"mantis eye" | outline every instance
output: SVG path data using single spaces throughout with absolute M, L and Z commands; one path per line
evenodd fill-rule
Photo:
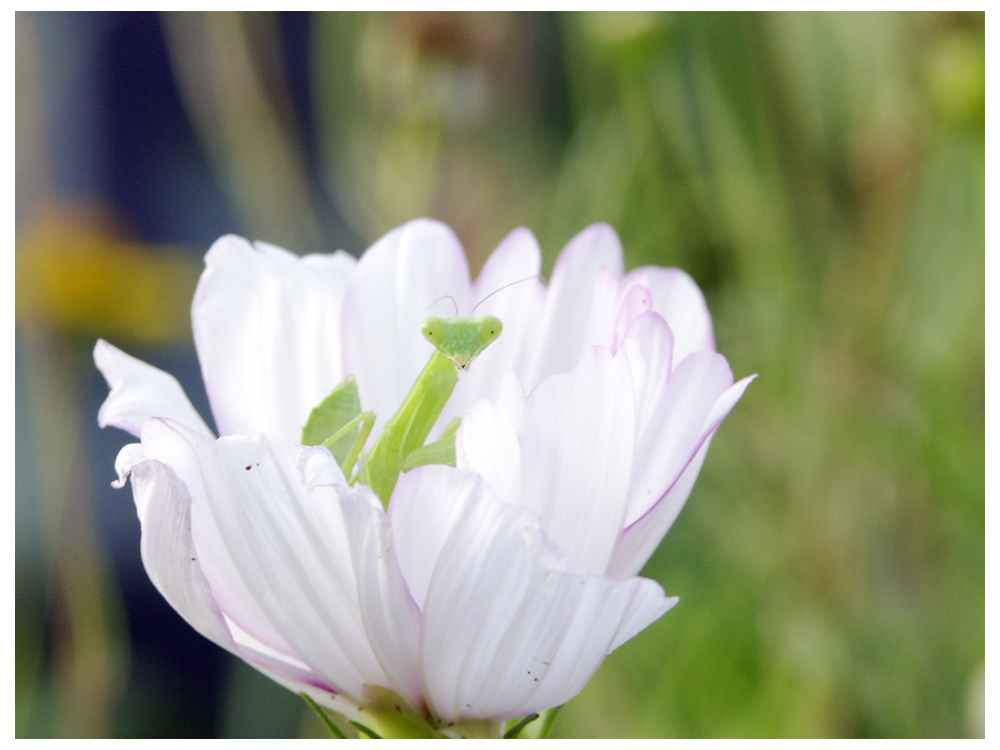
M 445 338 L 444 324 L 441 318 L 437 317 L 429 317 L 422 322 L 421 331 L 425 338 L 437 347 L 441 346 Z
M 503 327 L 500 319 L 495 316 L 486 316 L 480 319 L 478 330 L 482 347 L 484 347 L 496 340 L 500 336 Z

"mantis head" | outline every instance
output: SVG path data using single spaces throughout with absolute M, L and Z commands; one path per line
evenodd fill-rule
M 430 317 L 424 320 L 421 326 L 421 332 L 437 349 L 454 361 L 459 370 L 466 370 L 473 359 L 479 355 L 485 348 L 499 337 L 502 331 L 502 322 L 495 316 L 489 315 L 478 318 L 450 318 Z

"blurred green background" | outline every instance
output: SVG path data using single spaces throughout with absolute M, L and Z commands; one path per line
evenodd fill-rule
M 567 239 L 591 222 L 607 221 L 620 233 L 629 268 L 649 263 L 686 268 L 705 291 L 721 351 L 738 377 L 761 373 L 718 434 L 688 505 L 643 573 L 682 599 L 678 607 L 614 654 L 554 724 L 555 737 L 966 737 L 984 733 L 984 223 L 984 14 L 397 14 L 16 14 L 16 19 L 16 733 L 18 737 L 145 736 L 323 736 L 298 699 L 199 637 L 160 599 L 140 567 L 138 526 L 129 490 L 111 490 L 114 456 L 129 436 L 95 425 L 106 388 L 90 357 L 97 336 L 176 374 L 203 415 L 209 414 L 190 337 L 189 306 L 206 249 L 217 236 L 232 231 L 304 253 L 345 248 L 357 255 L 385 231 L 417 216 L 450 223 L 465 244 L 474 273 L 507 231 L 528 225 L 544 247 L 547 271 Z

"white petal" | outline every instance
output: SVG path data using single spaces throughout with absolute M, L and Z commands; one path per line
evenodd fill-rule
M 109 425 L 125 430 L 138 438 L 143 422 L 152 417 L 160 417 L 174 420 L 206 435 L 212 434 L 189 401 L 180 385 L 173 376 L 126 354 L 104 340 L 98 340 L 93 354 L 96 365 L 105 378 L 111 390 L 99 411 L 98 422 L 102 428 Z
M 305 486 L 310 489 L 321 486 L 336 487 L 347 487 L 347 482 L 339 466 L 329 450 L 321 446 L 314 446 L 303 451 L 299 463 L 299 467 Z
M 432 711 L 443 720 L 513 717 L 563 703 L 578 692 L 607 655 L 625 621 L 634 630 L 635 612 L 654 613 L 656 606 L 634 604 L 635 597 L 660 598 L 663 612 L 669 607 L 658 585 L 637 580 L 618 584 L 604 577 L 566 572 L 566 558 L 545 538 L 534 515 L 525 509 L 484 500 L 470 505 L 442 551 L 425 603 L 421 644 L 427 701 Z
M 191 500 L 186 488 L 170 467 L 156 461 L 144 460 L 131 467 L 132 489 L 142 530 L 141 543 L 141 556 L 150 579 L 172 607 L 200 633 L 231 651 L 235 650 L 235 644 L 202 570 L 191 531 Z
M 400 568 L 393 542 L 394 536 L 390 529 L 379 499 L 366 487 L 359 485 L 356 489 L 340 488 L 338 494 L 347 527 L 351 553 L 356 574 L 362 619 L 374 653 L 396 692 L 407 700 L 412 707 L 422 710 L 423 704 L 419 659 L 420 610 L 410 593 Z
M 715 403 L 732 383 L 732 374 L 725 359 L 714 352 L 700 352 L 691 355 L 678 365 L 655 405 L 647 414 L 647 427 L 640 433 L 635 456 L 635 465 L 626 526 L 630 525 L 658 501 L 689 463 L 700 445 L 699 437 L 706 419 Z
M 612 351 L 616 351 L 620 342 L 624 341 L 628 329 L 636 318 L 652 309 L 653 298 L 651 292 L 640 284 L 636 284 L 626 289 L 615 325 L 613 338 L 609 345 Z
M 302 258 L 270 245 L 250 242 L 231 235 L 217 241 L 206 256 L 206 266 L 195 295 L 192 312 L 195 341 L 207 390 L 220 435 L 263 432 L 297 443 L 309 412 L 345 377 L 341 356 L 341 305 L 346 285 L 356 261 L 344 252 Z
M 415 469 L 402 476 L 391 500 L 389 514 L 395 549 L 410 592 L 419 607 L 423 607 L 429 585 L 441 550 L 454 528 L 469 506 L 480 501 L 483 497 L 496 498 L 487 484 L 476 474 L 451 467 L 430 465 Z
M 563 586 L 574 589 L 579 598 L 576 603 L 572 624 L 563 636 L 560 649 L 549 673 L 538 691 L 520 713 L 528 713 L 563 704 L 580 692 L 593 676 L 605 656 L 647 627 L 672 608 L 678 601 L 676 597 L 668 598 L 659 583 L 639 577 L 617 583 L 605 576 L 573 576 L 563 575 Z
M 504 325 L 502 335 L 484 351 L 461 377 L 453 395 L 440 421 L 443 426 L 454 416 L 462 416 L 478 398 L 495 398 L 503 374 L 513 368 L 519 368 L 534 345 L 536 329 L 545 296 L 544 284 L 540 281 L 541 254 L 534 236 L 526 228 L 513 231 L 503 240 L 487 261 L 473 287 L 471 300 L 477 316 L 496 315 Z M 471 310 L 463 310 L 462 314 L 469 314 Z
M 386 684 L 385 676 L 369 646 L 360 615 L 355 577 L 344 520 L 335 490 L 323 486 L 307 490 L 298 467 L 304 449 L 259 435 L 252 438 L 234 436 L 219 439 L 202 459 L 207 496 L 220 533 L 248 590 L 298 657 L 328 684 L 338 685 L 352 697 L 360 698 L 364 683 Z
M 376 431 L 395 412 L 434 349 L 420 334 L 420 323 L 429 316 L 451 317 L 455 311 L 450 301 L 440 299 L 446 295 L 453 297 L 459 310 L 467 310 L 471 287 L 465 255 L 457 238 L 447 226 L 430 220 L 416 220 L 390 232 L 369 249 L 360 260 L 345 297 L 343 332 L 347 372 L 356 376 L 363 409 L 376 411 Z
M 494 294 L 507 285 L 513 290 L 522 287 L 529 289 L 539 289 L 540 279 L 535 278 L 541 273 L 541 251 L 535 238 L 531 231 L 523 227 L 514 230 L 504 238 L 485 263 L 473 287 L 474 304 L 482 303 L 476 312 L 480 315 L 491 314 L 498 315 L 514 306 L 508 302 L 510 295 Z M 489 295 L 494 295 L 488 300 L 482 301 Z
M 620 626 L 612 643 L 610 650 L 615 650 L 647 627 L 676 605 L 679 601 L 679 597 L 665 597 L 662 587 L 654 581 L 642 578 L 635 578 L 630 580 L 639 589 L 631 599 L 622 618 Z
M 484 400 L 475 403 L 464 418 L 456 436 L 456 465 L 460 468 L 467 468 L 481 475 L 504 502 L 519 504 L 523 501 L 522 482 L 523 460 L 519 436 L 520 418 L 525 399 L 517 389 L 508 389 L 497 403 Z M 510 373 L 512 379 L 517 377 Z
M 614 358 L 608 349 L 594 346 L 571 374 L 553 376 L 541 384 L 528 398 L 521 427 L 520 447 L 523 463 L 523 504 L 538 513 L 548 536 L 568 554 L 574 569 L 604 572 L 625 521 L 636 434 L 635 398 L 626 354 Z
M 221 535 L 214 515 L 209 504 L 204 477 L 203 462 L 208 462 L 208 471 L 214 471 L 212 460 L 213 440 L 173 422 L 155 419 L 145 422 L 142 433 L 142 446 L 145 456 L 169 466 L 184 484 L 191 499 L 192 535 L 199 554 L 199 563 L 212 588 L 213 595 L 221 610 L 243 630 L 268 648 L 293 658 L 294 652 L 276 630 L 247 587 Z
M 680 269 L 672 268 L 643 267 L 632 272 L 626 276 L 625 283 L 642 283 L 652 291 L 654 302 L 653 309 L 667 321 L 674 335 L 674 362 L 680 362 L 692 352 L 715 350 L 715 342 L 711 318 L 701 291 L 692 279 Z
M 712 406 L 695 440 L 697 451 L 678 477 L 661 498 L 638 519 L 630 523 L 623 533 L 608 573 L 617 580 L 636 575 L 652 554 L 677 517 L 692 489 L 703 462 L 713 435 L 721 423 L 738 401 L 749 384 L 757 375 L 743 379 L 726 390 Z
M 141 461 L 146 460 L 141 444 L 128 444 L 121 449 L 116 459 L 115 465 L 118 479 L 110 484 L 117 489 L 124 487 L 131 472 L 133 466 Z
M 202 569 L 192 532 L 191 501 L 187 489 L 170 467 L 154 460 L 145 460 L 133 465 L 131 473 L 133 492 L 142 529 L 141 552 L 144 565 L 151 580 L 170 605 L 197 631 L 219 645 L 246 660 L 265 674 L 296 691 L 319 685 L 319 679 L 295 659 L 269 648 L 242 631 L 231 628 L 232 622 L 220 609 Z M 323 694 L 330 704 L 332 687 L 323 686 Z
M 621 275 L 623 267 L 622 250 L 616 233 L 607 224 L 595 224 L 585 229 L 573 238 L 562 251 L 554 267 L 541 318 L 537 324 L 535 349 L 529 360 L 519 371 L 526 388 L 531 389 L 550 375 L 567 371 L 577 363 L 589 345 L 609 342 L 593 340 L 590 323 L 595 308 L 606 302 L 605 307 L 617 303 L 617 280 Z M 610 335 L 618 307 L 611 312 L 607 325 Z M 606 270 L 604 284 L 597 291 L 602 268 Z M 607 314 L 596 317 L 608 318 Z

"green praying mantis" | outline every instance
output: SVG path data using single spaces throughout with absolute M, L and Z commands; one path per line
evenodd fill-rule
M 350 484 L 360 481 L 373 489 L 386 508 L 401 471 L 431 463 L 454 463 L 454 439 L 460 420 L 455 417 L 435 443 L 424 445 L 431 431 L 440 416 L 458 381 L 459 374 L 502 333 L 502 323 L 495 315 L 481 317 L 427 317 L 420 326 L 423 336 L 435 346 L 435 350 L 396 412 L 388 421 L 368 453 L 361 451 L 376 421 L 374 411 L 362 412 L 356 382 L 351 375 L 312 411 L 302 431 L 303 445 L 323 445 L 335 456 Z

